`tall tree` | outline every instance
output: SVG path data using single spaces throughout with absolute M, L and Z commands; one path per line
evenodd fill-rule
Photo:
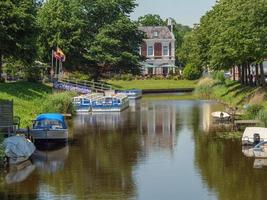
M 28 64 L 32 63 L 35 57 L 36 48 L 35 48 L 37 28 L 36 23 L 36 5 L 35 1 L 31 0 L 1 0 L 0 3 L 0 65 L 0 79 L 2 75 L 3 57 L 11 57 L 22 60 Z
M 163 26 L 168 24 L 160 17 L 160 15 L 147 14 L 147 15 L 142 16 L 138 18 L 137 22 L 139 26 Z
M 91 46 L 87 49 L 87 53 L 85 55 L 88 60 L 96 64 L 100 68 L 94 72 L 111 71 L 123 73 L 126 72 L 131 73 L 135 73 L 139 71 L 139 65 L 140 57 L 138 49 L 141 42 L 143 38 L 143 33 L 137 30 L 137 26 L 124 16 L 120 19 L 109 25 L 107 25 L 100 29 L 99 33 L 96 36 Z M 95 74 L 95 78 L 99 74 Z
M 49 0 L 44 3 L 38 14 L 38 22 L 42 30 L 39 39 L 40 52 L 41 58 L 47 62 L 50 58 L 51 54 L 51 50 L 57 46 L 61 47 L 67 56 L 66 66 L 72 69 L 94 72 L 99 75 L 99 66 L 109 66 L 118 65 L 118 60 L 114 61 L 117 57 L 118 54 L 123 55 L 127 54 L 134 55 L 133 50 L 140 41 L 135 38 L 139 33 L 137 27 L 129 19 L 129 15 L 133 10 L 136 5 L 134 0 L 115 0 L 111 1 L 107 0 Z M 126 46 L 126 44 L 133 45 L 131 48 L 124 48 L 116 47 L 117 51 L 109 49 L 108 45 L 115 41 Z M 135 59 L 135 57 L 128 57 L 128 64 L 133 62 L 130 58 Z M 132 37 L 128 35 L 122 36 L 122 34 L 132 34 Z M 125 24 L 121 23 L 122 18 L 123 19 Z M 116 31 L 115 28 L 120 31 L 121 32 Z M 128 36 L 127 40 L 124 39 Z M 100 50 L 97 48 L 103 48 Z

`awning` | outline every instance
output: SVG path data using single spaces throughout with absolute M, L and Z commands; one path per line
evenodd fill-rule
M 178 68 L 178 66 L 173 65 L 169 64 L 159 65 L 152 65 L 147 63 L 141 62 L 143 63 L 140 63 L 143 68 L 160 68 L 164 67 L 169 68 Z

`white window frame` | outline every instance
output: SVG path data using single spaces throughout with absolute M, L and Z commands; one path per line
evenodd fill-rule
M 169 56 L 169 45 L 165 44 L 163 44 L 162 47 L 162 55 L 165 56 Z M 164 54 L 164 47 L 167 47 L 167 54 Z
M 157 35 L 159 35 L 157 31 L 155 31 L 151 34 L 153 34 L 153 38 L 158 38 L 159 36 Z
M 147 57 L 153 57 L 154 55 L 154 45 L 150 44 L 148 44 L 147 47 Z M 150 56 L 149 52 L 149 48 L 152 47 L 152 53 Z

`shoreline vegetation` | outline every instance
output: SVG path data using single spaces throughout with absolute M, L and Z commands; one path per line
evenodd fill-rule
M 266 90 L 261 87 L 254 87 L 246 85 L 243 85 L 237 81 L 233 81 L 229 79 L 225 79 L 221 74 L 217 77 L 210 77 L 202 78 L 198 83 L 194 92 L 197 97 L 205 99 L 212 99 L 216 100 L 221 103 L 225 104 L 229 110 L 233 110 L 240 115 L 241 119 L 250 120 L 258 120 L 262 122 L 260 125 L 267 126 L 267 95 Z M 215 137 L 219 139 L 240 139 L 242 135 L 238 132 L 231 131 L 226 134 L 226 132 L 215 133 Z
M 71 113 L 73 114 L 74 112 L 71 101 L 72 97 L 76 95 L 75 93 L 71 92 L 66 92 L 54 93 L 51 86 L 39 83 L 21 82 L 16 82 L 14 83 L 0 83 L 0 99 L 11 100 L 13 99 L 14 103 L 14 116 L 20 117 L 20 127 L 24 128 L 31 125 L 32 121 L 38 114 L 48 112 Z

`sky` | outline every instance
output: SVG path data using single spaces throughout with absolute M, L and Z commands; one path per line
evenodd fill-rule
M 139 5 L 135 10 L 135 12 L 131 14 L 131 18 L 134 20 L 138 19 L 139 16 L 142 16 L 146 14 L 159 14 L 163 19 L 170 17 L 174 18 L 177 22 L 184 25 L 188 25 L 192 27 L 195 23 L 199 23 L 201 16 L 202 16 L 215 5 L 216 0 L 136 0 Z

